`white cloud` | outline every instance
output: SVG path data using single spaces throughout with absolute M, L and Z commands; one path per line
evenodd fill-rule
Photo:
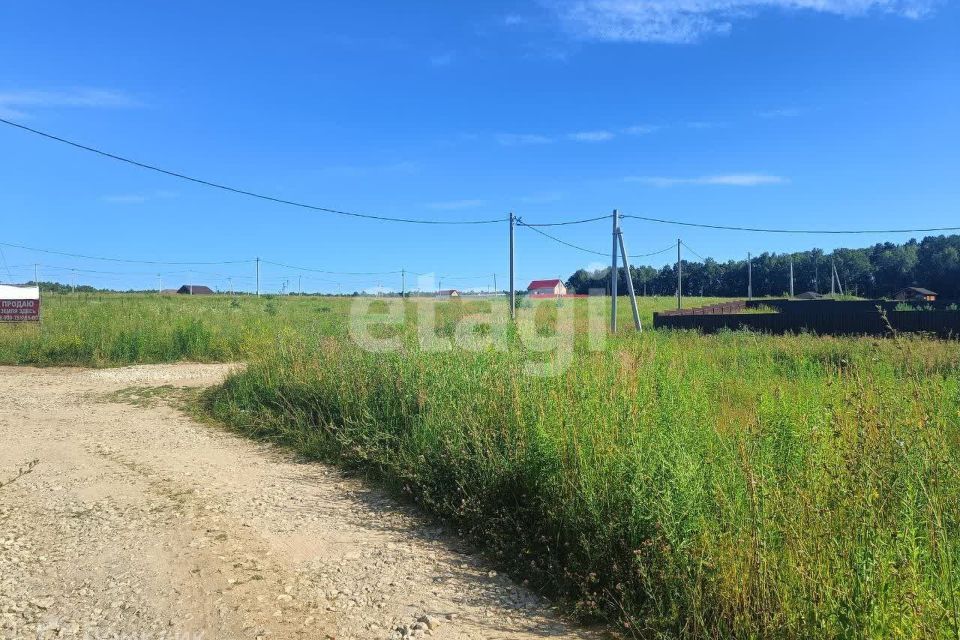
M 608 141 L 614 138 L 614 134 L 605 130 L 596 130 L 594 131 L 586 131 L 573 133 L 568 135 L 569 139 L 579 142 L 599 142 Z
M 565 29 L 577 38 L 589 40 L 621 42 L 694 43 L 709 35 L 730 33 L 735 20 L 747 19 L 764 10 L 797 11 L 811 11 L 847 17 L 863 16 L 872 12 L 892 14 L 915 20 L 929 14 L 943 0 L 540 0 L 556 12 Z
M 525 196 L 520 198 L 520 201 L 525 204 L 545 204 L 557 202 L 563 199 L 563 194 L 560 192 L 542 192 Z
M 527 20 L 524 16 L 517 14 L 509 14 L 503 17 L 503 24 L 507 26 L 516 26 L 525 24 Z
M 318 170 L 318 173 L 326 177 L 343 178 L 353 178 L 364 177 L 374 175 L 412 175 L 420 172 L 420 167 L 415 163 L 407 161 L 401 161 L 390 164 L 364 166 L 358 165 L 333 165 L 324 167 Z
M 542 135 L 534 134 L 498 134 L 496 137 L 498 143 L 504 146 L 531 145 L 547 144 L 552 142 L 551 138 Z
M 803 114 L 803 109 L 796 107 L 787 107 L 781 108 L 759 111 L 757 115 L 763 118 L 771 119 L 780 118 L 790 118 L 797 117 Z
M 461 200 L 445 201 L 428 203 L 426 207 L 437 210 L 447 210 L 447 211 L 468 209 L 482 206 L 485 204 L 485 200 L 476 199 L 465 199 Z
M 624 129 L 623 132 L 628 135 L 644 135 L 656 132 L 661 128 L 656 125 L 634 125 Z
M 686 128 L 701 130 L 708 129 L 713 129 L 722 127 L 727 126 L 723 123 L 710 121 L 693 121 L 685 123 Z
M 168 199 L 177 197 L 177 193 L 165 190 L 160 190 L 148 193 L 135 193 L 127 194 L 107 195 L 100 198 L 105 203 L 122 205 L 141 204 L 152 200 L 163 199 Z
M 455 59 L 455 52 L 444 52 L 444 53 L 433 56 L 429 59 L 430 64 L 435 67 L 446 67 L 451 65 Z
M 7 117 L 29 117 L 31 110 L 55 108 L 129 108 L 143 106 L 140 101 L 125 93 L 116 91 L 86 88 L 63 91 L 45 91 L 27 90 L 0 92 L 0 113 Z
M 628 182 L 634 182 L 644 184 L 648 186 L 663 188 L 684 185 L 712 185 L 749 187 L 766 185 L 783 184 L 789 182 L 785 177 L 763 174 L 724 174 L 687 178 L 648 176 L 632 176 L 624 179 Z

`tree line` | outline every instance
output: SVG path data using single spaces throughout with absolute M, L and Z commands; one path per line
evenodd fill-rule
M 752 258 L 752 287 L 754 296 L 782 296 L 789 293 L 791 257 L 793 262 L 795 294 L 811 291 L 828 294 L 831 289 L 831 265 L 835 265 L 844 293 L 870 298 L 889 297 L 906 286 L 921 286 L 936 292 L 944 299 L 960 299 L 960 235 L 927 236 L 920 241 L 912 239 L 902 244 L 887 242 L 864 248 L 841 248 L 828 253 L 816 248 L 798 253 L 763 253 Z M 682 260 L 682 293 L 687 296 L 743 297 L 747 295 L 748 277 L 748 260 L 730 260 L 723 263 L 707 257 L 703 262 Z M 631 276 L 638 295 L 675 295 L 677 288 L 677 264 L 658 269 L 648 266 L 631 266 Z M 609 289 L 610 267 L 596 271 L 578 270 L 570 276 L 567 285 L 571 293 L 586 294 L 591 289 Z M 621 266 L 618 270 L 618 291 L 627 291 L 625 271 Z

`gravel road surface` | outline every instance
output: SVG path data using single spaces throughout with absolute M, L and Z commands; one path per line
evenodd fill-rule
M 409 638 L 471 639 L 596 638 L 600 635 L 559 622 L 549 604 L 496 572 L 456 538 L 375 490 L 327 465 L 299 462 L 294 455 L 196 422 L 176 408 L 181 389 L 214 384 L 228 372 L 229 365 L 178 364 L 104 370 L 0 368 L 0 482 L 11 479 L 29 460 L 40 460 L 32 471 L 0 489 L 0 638 L 115 638 L 199 640 L 246 638 Z

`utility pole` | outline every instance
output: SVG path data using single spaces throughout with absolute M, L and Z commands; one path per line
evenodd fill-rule
M 789 289 L 790 297 L 793 298 L 794 296 L 794 259 L 792 253 L 790 259 L 790 285 Z
M 188 271 L 188 275 L 190 280 L 189 288 L 189 292 L 192 297 L 193 293 L 193 273 L 192 269 Z
M 259 297 L 260 295 L 260 259 L 258 256 L 256 259 L 256 296 Z
M 612 245 L 611 264 L 610 281 L 611 303 L 611 310 L 610 329 L 613 334 L 617 329 L 617 293 L 618 281 L 617 256 L 618 244 L 619 214 L 618 210 L 614 209 L 612 215 Z
M 71 269 L 71 293 L 75 293 L 76 291 L 76 286 L 75 282 L 76 278 L 76 273 L 75 269 Z
M 233 296 L 232 277 L 227 277 L 228 283 L 229 295 Z
M 493 292 L 495 296 L 497 292 L 496 273 L 493 274 Z
M 834 261 L 835 260 L 831 259 L 831 297 L 835 296 L 835 266 Z
M 752 299 L 752 258 L 750 253 L 748 251 L 748 299 Z
M 302 297 L 302 274 L 298 274 L 298 297 Z
M 681 249 L 681 241 L 679 238 L 677 241 L 677 308 L 678 310 L 682 308 L 682 272 Z
M 632 311 L 635 327 L 637 331 L 642 331 L 642 329 L 635 292 L 634 289 L 628 256 L 623 237 L 622 230 L 618 224 L 617 229 L 617 237 L 619 242 L 619 246 L 622 257 L 623 266 L 626 274 L 627 285 L 630 298 Z
M 405 269 L 401 269 L 401 298 L 405 297 Z
M 39 288 L 38 266 L 35 262 L 34 267 L 34 281 L 35 285 Z
M 509 303 L 510 315 L 511 321 L 515 319 L 516 304 L 515 287 L 515 219 L 513 211 L 509 213 Z
M 162 294 L 162 276 L 161 274 L 157 274 L 158 280 L 158 294 Z
M 836 268 L 832 260 L 832 278 L 834 278 L 835 276 L 837 287 L 841 296 L 845 295 L 844 294 L 843 288 L 842 284 L 840 280 L 839 273 Z

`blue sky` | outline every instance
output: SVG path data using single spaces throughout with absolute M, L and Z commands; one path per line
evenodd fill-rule
M 6 0 L 0 8 L 0 116 L 113 152 L 226 184 L 333 208 L 393 216 L 457 220 L 501 217 L 511 210 L 531 222 L 599 216 L 613 210 L 695 222 L 788 227 L 960 227 L 960 7 L 947 0 L 558 0 L 458 2 L 329 2 L 139 3 Z M 428 227 L 384 224 L 295 209 L 216 191 L 144 171 L 0 126 L 0 241 L 77 253 L 163 261 L 229 261 L 255 258 L 340 272 L 416 271 L 448 276 L 442 286 L 485 286 L 506 279 L 506 226 Z M 902 236 L 819 237 L 758 235 L 681 228 L 627 220 L 623 228 L 631 254 L 663 249 L 680 237 L 698 253 L 724 260 L 754 253 L 869 244 Z M 76 280 L 102 286 L 155 287 L 159 270 L 170 286 L 191 279 L 181 268 L 90 261 L 5 247 L 0 280 L 31 279 L 33 262 L 50 265 L 41 276 L 68 281 L 67 267 L 80 268 Z M 518 279 L 567 276 L 579 267 L 607 262 L 519 228 L 517 238 Z M 304 289 L 334 291 L 399 286 L 399 276 L 304 275 Z M 251 288 L 252 264 L 196 267 L 196 282 Z M 608 222 L 552 230 L 562 239 L 604 252 L 610 247 Z M 265 264 L 264 288 L 273 290 L 297 272 Z M 646 262 L 658 266 L 674 259 L 669 252 Z

